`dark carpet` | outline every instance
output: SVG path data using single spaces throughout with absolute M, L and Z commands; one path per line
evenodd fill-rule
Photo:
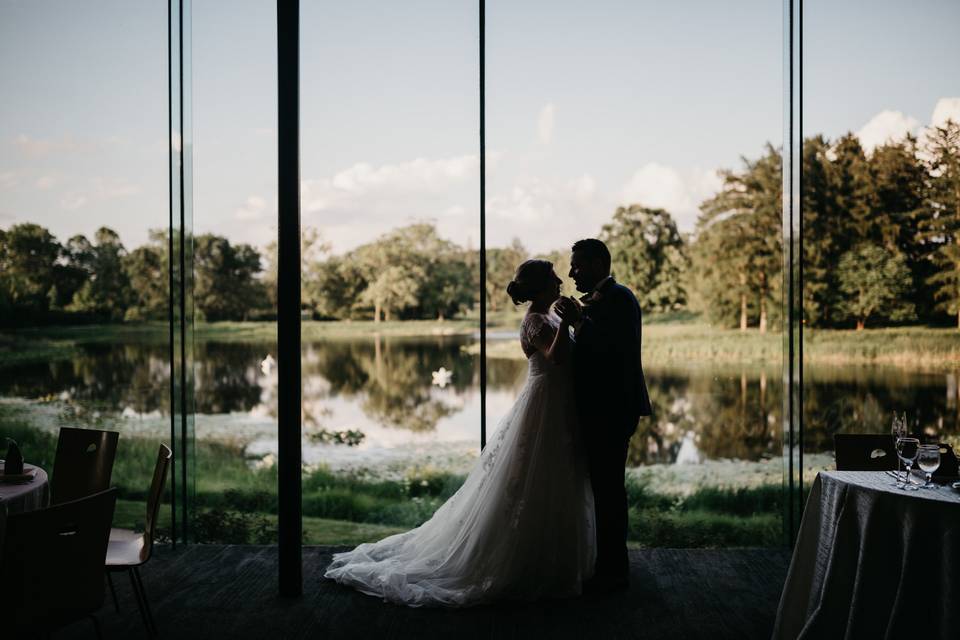
M 612 595 L 524 604 L 502 604 L 462 610 L 413 609 L 387 604 L 321 578 L 334 547 L 304 547 L 304 596 L 288 600 L 277 596 L 277 547 L 195 545 L 175 550 L 161 547 L 141 571 L 162 638 L 367 638 L 371 639 L 426 638 L 572 638 L 769 639 L 789 560 L 786 549 L 742 549 L 696 550 L 647 549 L 631 551 L 631 586 L 628 591 Z M 105 639 L 146 637 L 129 584 L 124 575 L 114 575 L 122 610 L 118 614 L 108 598 L 97 617 L 102 622 Z M 83 620 L 55 634 L 54 638 L 95 638 L 92 623 Z

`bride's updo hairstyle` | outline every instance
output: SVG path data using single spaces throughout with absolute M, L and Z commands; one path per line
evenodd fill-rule
M 553 282 L 551 276 L 553 265 L 549 260 L 532 259 L 524 262 L 518 267 L 513 280 L 506 286 L 506 291 L 516 306 L 532 300 L 549 285 Z

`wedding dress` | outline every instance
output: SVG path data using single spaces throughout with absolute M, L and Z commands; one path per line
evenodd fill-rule
M 545 597 L 564 597 L 580 595 L 582 581 L 592 576 L 595 559 L 593 499 L 576 422 L 571 364 L 552 364 L 533 344 L 533 337 L 547 325 L 555 332 L 560 323 L 556 316 L 530 312 L 521 324 L 521 344 L 528 357 L 528 377 L 514 405 L 502 420 L 459 490 L 421 526 L 374 543 L 362 544 L 348 552 L 335 554 L 324 576 L 388 601 L 404 605 L 461 607 L 504 599 L 530 600 Z

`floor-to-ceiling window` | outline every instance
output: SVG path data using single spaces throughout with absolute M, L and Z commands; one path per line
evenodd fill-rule
M 120 490 L 115 519 L 118 526 L 135 527 L 145 520 L 144 504 L 159 441 L 170 438 L 170 402 L 168 274 L 168 219 L 167 8 L 165 3 L 6 3 L 0 4 L 0 198 L 0 436 L 18 440 L 27 461 L 51 470 L 59 427 L 76 427 L 115 430 L 121 433 L 112 479 Z M 168 511 L 164 510 L 160 528 L 168 528 Z
M 515 397 L 526 371 L 516 334 L 521 312 L 505 297 L 504 286 L 524 257 L 548 256 L 563 274 L 573 240 L 601 236 L 614 252 L 614 274 L 637 293 L 645 312 L 644 361 L 655 409 L 633 440 L 628 464 L 633 542 L 652 545 L 774 544 L 779 540 L 781 485 L 781 6 L 758 1 L 732 9 L 707 3 L 679 6 L 488 3 L 486 30 L 486 287 L 481 297 L 477 3 L 303 3 L 300 28 L 304 513 L 306 542 L 357 542 L 419 524 L 456 488 L 478 453 L 481 434 L 480 302 L 487 300 L 486 429 L 491 434 Z M 12 327 L 35 314 L 64 326 L 3 334 L 0 420 L 52 425 L 83 415 L 90 425 L 121 425 L 132 437 L 169 435 L 169 384 L 194 394 L 175 413 L 181 417 L 178 482 L 190 486 L 189 539 L 213 542 L 270 542 L 275 539 L 277 426 L 276 279 L 276 6 L 270 1 L 177 3 L 177 55 L 170 57 L 177 136 L 167 139 L 165 14 L 111 5 L 99 19 L 54 20 L 41 8 L 4 6 L 11 29 L 1 67 L 14 100 L 3 103 L 0 218 L 4 242 L 1 309 Z M 12 52 L 25 37 L 54 42 L 24 64 Z M 169 316 L 170 239 L 183 287 Z M 36 269 L 31 242 L 47 253 L 46 271 Z M 170 144 L 185 170 L 167 165 Z M 80 320 L 99 323 L 94 329 L 66 326 Z M 169 379 L 172 326 L 174 379 Z
M 960 444 L 957 361 L 960 284 L 956 238 L 960 220 L 960 79 L 956 72 L 960 43 L 953 35 L 960 20 L 960 4 L 930 0 L 910 3 L 807 0 L 803 3 L 803 73 L 801 185 L 804 352 L 804 466 L 810 480 L 817 470 L 832 467 L 834 433 L 889 433 L 893 414 L 905 412 L 911 432 L 933 440 Z
M 196 495 L 190 515 L 190 541 L 226 543 L 272 543 L 276 541 L 276 433 L 277 429 L 276 238 L 277 203 L 276 136 L 276 8 L 274 2 L 254 0 L 246 2 L 198 2 L 188 9 L 191 29 L 187 34 L 190 51 L 188 130 L 192 138 L 192 286 L 190 291 L 195 331 L 193 343 L 193 411 L 192 456 L 189 462 Z
M 476 3 L 469 2 L 368 3 L 301 3 L 300 28 L 302 294 L 303 302 L 303 507 L 305 540 L 323 543 L 346 543 L 372 539 L 420 524 L 457 488 L 479 452 L 481 402 L 478 353 L 479 247 L 478 66 Z
M 487 2 L 487 209 L 488 311 L 492 320 L 515 330 L 523 310 L 513 307 L 503 289 L 524 257 L 546 257 L 566 277 L 572 242 L 585 237 L 600 237 L 612 251 L 614 276 L 635 291 L 643 310 L 643 362 L 654 415 L 642 420 L 630 447 L 627 478 L 631 518 L 629 538 L 634 544 L 678 546 L 777 545 L 781 538 L 782 459 L 780 445 L 781 381 L 781 5 L 757 1 L 732 6 L 714 3 L 515 3 Z M 513 401 L 525 376 L 525 362 L 514 333 L 489 338 L 488 429 Z M 562 293 L 581 296 L 567 279 Z

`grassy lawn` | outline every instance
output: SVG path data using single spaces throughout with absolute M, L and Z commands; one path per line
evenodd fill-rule
M 684 495 L 669 493 L 670 485 L 651 476 L 628 479 L 628 501 L 631 511 L 630 541 L 641 546 L 704 547 L 778 545 L 780 533 L 779 501 L 782 491 L 780 484 L 736 487 L 698 486 Z M 353 544 L 374 540 L 409 529 L 425 521 L 462 484 L 463 476 L 438 471 L 415 472 L 399 481 L 331 472 L 322 468 L 304 472 L 303 484 L 304 542 L 311 544 Z M 196 511 L 191 527 L 201 541 L 215 543 L 266 543 L 276 539 L 276 469 L 250 469 L 239 448 L 217 443 L 198 441 L 196 445 L 197 474 Z M 114 525 L 142 530 L 145 514 L 145 501 L 157 449 L 154 439 L 125 435 L 121 440 L 112 480 L 120 490 Z M 31 425 L 29 415 L 0 403 L 0 436 L 14 437 L 20 443 L 28 460 L 51 471 L 56 442 L 55 432 Z M 170 509 L 163 508 L 158 522 L 160 529 L 169 531 Z
M 889 366 L 927 370 L 950 370 L 960 367 L 960 331 L 954 328 L 904 327 L 860 330 L 807 330 L 804 334 L 804 363 L 843 366 Z M 783 350 L 783 334 L 774 332 L 760 334 L 755 328 L 745 331 L 713 327 L 694 318 L 671 316 L 667 318 L 652 316 L 644 320 L 643 337 L 643 358 L 645 364 L 682 366 L 686 364 L 760 364 L 781 365 Z M 488 344 L 487 355 L 494 358 L 523 359 L 524 355 L 515 340 L 502 340 Z M 479 345 L 471 345 L 470 352 L 479 353 Z

